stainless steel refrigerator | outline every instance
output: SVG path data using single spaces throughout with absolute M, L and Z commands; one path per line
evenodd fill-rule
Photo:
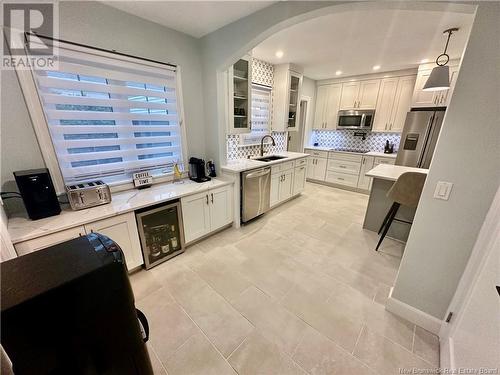
M 399 165 L 422 168 L 429 168 L 430 164 L 441 128 L 442 123 L 445 111 L 445 107 L 434 110 L 413 110 L 408 112 L 405 123 L 396 160 L 396 165 Z

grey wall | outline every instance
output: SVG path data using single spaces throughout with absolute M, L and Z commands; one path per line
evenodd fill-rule
M 177 64 L 181 67 L 183 98 L 189 155 L 205 156 L 205 122 L 202 86 L 201 51 L 198 39 L 131 15 L 100 3 L 74 1 L 76 2 L 60 2 L 60 38 L 65 40 L 161 61 Z M 44 165 L 31 122 L 14 72 L 2 71 L 1 161 L 1 185 L 12 179 L 12 171 L 40 167 Z
M 475 20 L 464 56 L 452 99 L 447 111 L 434 156 L 402 260 L 392 297 L 442 320 L 452 298 L 470 255 L 480 229 L 500 182 L 500 76 L 499 72 L 500 60 L 499 36 L 500 32 L 500 3 L 480 2 Z M 455 185 L 448 201 L 437 200 L 432 197 L 437 181 L 449 181 Z

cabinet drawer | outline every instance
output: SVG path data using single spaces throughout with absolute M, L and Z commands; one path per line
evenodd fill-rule
M 280 170 L 283 171 L 284 171 L 295 168 L 294 167 L 294 161 L 289 161 L 291 162 L 286 162 L 279 164 L 280 166 Z
M 86 234 L 85 229 L 83 226 L 76 227 L 54 233 L 33 239 L 17 243 L 15 246 L 16 251 L 19 256 L 23 255 L 46 248 L 56 244 L 61 243 L 66 241 Z
M 307 164 L 307 160 L 306 158 L 302 158 L 302 159 L 295 160 L 295 167 L 305 166 Z
M 312 155 L 316 157 L 327 158 L 328 156 L 328 151 L 317 150 L 311 149 L 305 149 L 304 152 L 308 154 Z
M 359 175 L 360 168 L 362 163 L 350 161 L 336 160 L 329 160 L 328 163 L 328 170 L 331 171 L 342 173 L 357 175 Z
M 281 166 L 280 164 L 276 164 L 271 166 L 271 174 L 275 174 L 280 172 L 281 170 Z
M 330 171 L 327 171 L 326 180 L 327 182 L 353 187 L 357 187 L 358 175 L 349 174 Z
M 360 163 L 362 159 L 362 154 L 347 153 L 341 152 L 329 152 L 329 159 L 338 160 L 349 161 L 356 162 Z
M 374 165 L 383 164 L 389 164 L 394 165 L 395 163 L 395 159 L 393 158 L 376 157 L 375 156 Z

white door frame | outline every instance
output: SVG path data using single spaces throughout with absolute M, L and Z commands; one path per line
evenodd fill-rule
M 447 317 L 451 313 L 453 314 L 450 323 L 443 322 L 439 334 L 440 340 L 441 368 L 455 368 L 455 362 L 453 354 L 453 337 L 463 314 L 464 307 L 471 296 L 475 285 L 480 275 L 488 256 L 498 244 L 500 236 L 500 188 L 498 188 L 496 194 L 480 231 L 468 262 L 446 314 Z
M 301 110 L 301 116 L 299 119 L 299 123 L 301 118 L 304 118 L 304 122 L 301 127 L 300 125 L 299 134 L 300 139 L 299 143 L 299 147 L 298 152 L 303 152 L 304 148 L 305 141 L 306 127 L 307 129 L 310 122 L 309 120 L 311 111 L 311 106 L 312 98 L 309 96 L 302 95 L 298 102 L 299 106 L 299 108 L 302 101 L 306 101 L 306 112 L 304 117 Z

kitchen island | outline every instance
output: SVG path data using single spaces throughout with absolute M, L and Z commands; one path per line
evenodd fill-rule
M 362 228 L 377 232 L 382 224 L 384 218 L 393 202 L 387 197 L 387 193 L 399 176 L 406 172 L 411 172 L 428 173 L 428 169 L 384 164 L 380 164 L 366 173 L 366 176 L 373 178 L 372 188 L 370 194 L 364 221 Z M 406 242 L 411 226 L 405 223 L 394 221 L 388 231 L 387 236 L 400 241 Z M 416 210 L 402 205 L 398 211 L 397 218 L 412 222 Z

